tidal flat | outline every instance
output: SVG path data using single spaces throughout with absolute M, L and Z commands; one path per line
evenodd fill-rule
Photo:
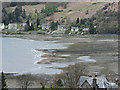
M 1 37 L 17 38 L 24 39 L 28 39 L 38 41 L 51 41 L 57 44 L 62 43 L 63 43 L 67 44 L 67 48 L 63 49 L 42 49 L 36 48 L 37 51 L 41 51 L 45 53 L 45 54 L 40 57 L 43 58 L 41 61 L 35 62 L 39 65 L 50 65 L 51 63 L 51 67 L 54 66 L 53 69 L 54 67 L 57 71 L 57 67 L 60 71 L 60 72 L 66 67 L 70 65 L 73 65 L 77 63 L 86 63 L 88 67 L 89 72 L 91 73 L 96 72 L 100 72 L 104 69 L 107 68 L 107 69 L 112 71 L 116 73 L 117 75 L 118 71 L 118 36 L 116 35 L 92 35 L 76 36 L 58 35 L 59 36 L 55 35 L 4 35 Z M 102 74 L 103 76 L 106 71 L 105 71 Z
M 90 72 L 94 71 L 98 71 L 103 68 L 106 67 L 108 67 L 113 71 L 117 73 L 118 69 L 118 35 L 91 35 L 77 36 L 59 35 L 3 35 L 3 37 L 10 37 L 14 38 L 28 39 L 40 41 L 51 41 L 56 43 L 60 43 L 67 44 L 67 48 L 65 49 L 52 49 L 46 50 L 48 49 L 41 50 L 38 48 L 35 49 L 38 51 L 42 51 L 47 54 L 45 54 L 40 57 L 44 58 L 46 58 L 41 61 L 36 63 L 41 64 L 46 64 L 54 62 L 71 62 L 80 60 L 77 58 L 79 57 L 86 56 L 90 56 L 90 58 L 95 60 L 97 61 L 91 64 L 93 65 L 89 64 L 88 65 L 90 70 L 91 70 Z M 96 67 L 97 68 L 94 68 L 92 67 Z

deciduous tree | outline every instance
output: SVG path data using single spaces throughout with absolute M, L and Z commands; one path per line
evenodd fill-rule
M 31 87 L 33 83 L 32 82 L 32 75 L 30 74 L 25 74 L 23 75 L 17 76 L 17 78 L 18 82 L 17 80 L 19 87 L 20 85 L 20 88 L 27 90 L 30 85 Z

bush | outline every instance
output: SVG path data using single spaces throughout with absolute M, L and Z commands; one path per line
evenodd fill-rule
M 106 4 L 103 8 L 103 10 L 107 9 L 109 5 L 110 4 Z
M 47 14 L 45 15 L 50 16 L 54 14 L 54 12 L 58 12 L 58 9 L 56 5 L 49 3 L 47 4 L 45 4 L 45 9 L 42 9 L 41 12 Z
M 69 12 L 73 11 L 71 10 L 67 11 Z
M 58 12 L 63 12 L 63 10 L 58 10 Z

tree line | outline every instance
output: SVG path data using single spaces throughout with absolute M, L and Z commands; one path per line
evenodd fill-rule
M 10 24 L 8 23 L 20 22 L 24 22 L 27 16 L 26 13 L 25 9 L 21 9 L 23 8 L 21 6 L 17 6 L 13 12 L 7 12 L 7 11 L 4 7 L 2 10 L 2 22 L 6 25 Z

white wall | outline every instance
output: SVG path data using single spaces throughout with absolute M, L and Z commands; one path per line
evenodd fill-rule
M 5 28 L 4 24 L 0 24 L 0 30 L 4 29 Z

